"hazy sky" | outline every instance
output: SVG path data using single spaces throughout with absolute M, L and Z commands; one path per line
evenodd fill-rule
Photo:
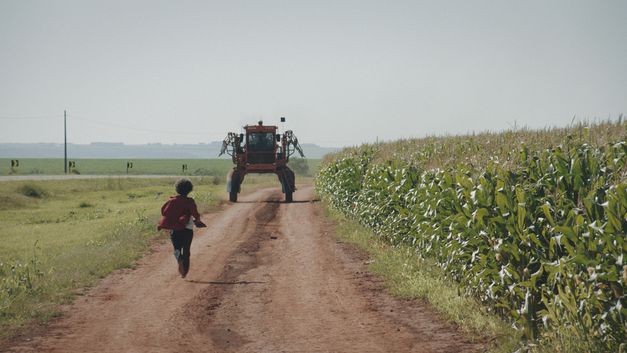
M 565 126 L 574 118 L 616 118 L 627 111 L 627 1 L 550 1 L 339 1 L 154 1 L 56 1 L 0 0 L 0 142 L 63 142 L 63 109 L 68 109 L 68 141 L 75 143 L 102 141 L 137 143 L 194 143 L 221 140 L 228 131 L 239 131 L 240 126 L 262 119 L 269 124 L 283 116 L 302 142 L 333 146 L 410 137 L 506 129 L 513 125 L 534 127 Z

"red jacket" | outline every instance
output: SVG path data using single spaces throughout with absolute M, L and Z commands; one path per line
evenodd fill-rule
M 177 196 L 173 196 L 162 206 L 161 211 L 162 217 L 158 225 L 158 229 L 180 230 L 185 229 L 187 224 L 192 216 L 193 216 L 195 220 L 200 220 L 200 216 L 197 210 L 197 207 L 194 200 L 186 196 L 178 195 Z

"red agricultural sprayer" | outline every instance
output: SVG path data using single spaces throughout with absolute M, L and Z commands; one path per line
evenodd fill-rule
M 247 125 L 243 128 L 245 133 L 240 134 L 229 132 L 223 143 L 219 157 L 225 153 L 231 156 L 235 166 L 229 174 L 227 181 L 227 190 L 231 202 L 236 202 L 241 185 L 246 175 L 250 173 L 273 173 L 277 175 L 282 187 L 286 202 L 292 202 L 293 193 L 295 189 L 295 174 L 287 165 L 290 156 L 296 152 L 305 157 L 296 137 L 290 129 L 279 135 L 277 126 L 265 126 L 261 120 L 257 125 Z M 281 118 L 282 123 L 286 120 Z

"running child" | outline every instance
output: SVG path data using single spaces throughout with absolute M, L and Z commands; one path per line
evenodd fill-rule
M 174 255 L 178 264 L 178 270 L 182 278 L 185 278 L 189 270 L 190 264 L 190 250 L 193 237 L 193 226 L 199 227 L 207 227 L 201 220 L 194 200 L 187 196 L 193 189 L 193 184 L 189 179 L 185 178 L 178 179 L 174 186 L 178 195 L 172 197 L 162 206 L 161 211 L 162 217 L 157 228 L 170 230 L 170 236 L 174 250 Z

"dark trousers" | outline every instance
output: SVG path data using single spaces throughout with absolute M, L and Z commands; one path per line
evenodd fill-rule
M 181 274 L 185 275 L 188 272 L 190 263 L 190 249 L 193 237 L 193 231 L 190 229 L 185 229 L 181 230 L 175 230 L 171 231 L 170 237 L 173 245 L 174 251 L 174 255 L 179 265 L 182 265 L 183 271 Z

